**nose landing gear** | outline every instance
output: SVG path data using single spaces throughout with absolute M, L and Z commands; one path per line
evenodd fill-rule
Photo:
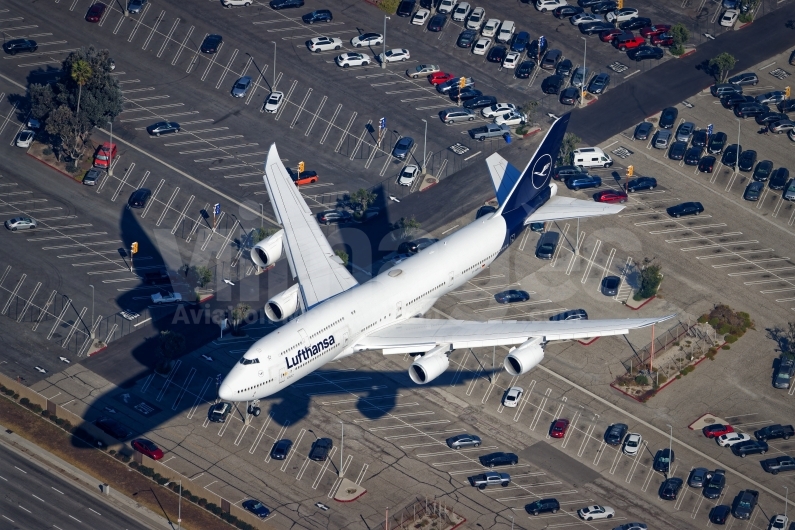
M 248 406 L 247 413 L 256 417 L 258 417 L 261 413 L 261 408 L 257 405 L 259 405 L 259 400 L 255 400 Z

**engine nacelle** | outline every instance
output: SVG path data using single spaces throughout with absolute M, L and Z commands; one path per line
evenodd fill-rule
M 279 259 L 283 252 L 283 241 L 284 231 L 281 230 L 276 233 L 264 239 L 256 244 L 251 250 L 251 256 L 252 260 L 258 267 L 263 268 L 269 267 Z
M 299 283 L 294 285 L 270 299 L 265 305 L 264 310 L 266 315 L 271 321 L 278 322 L 283 320 L 291 316 L 297 311 L 299 303 L 298 298 Z
M 417 384 L 424 384 L 431 381 L 446 371 L 449 365 L 449 359 L 446 353 L 450 351 L 450 347 L 447 343 L 436 347 L 424 354 L 413 362 L 409 369 L 409 375 L 413 382 Z
M 522 344 L 517 348 L 513 348 L 506 357 L 504 361 L 504 366 L 507 372 L 513 376 L 521 375 L 526 373 L 535 367 L 543 360 L 544 354 L 541 337 L 535 337 Z

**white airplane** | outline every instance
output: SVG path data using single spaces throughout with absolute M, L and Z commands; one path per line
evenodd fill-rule
M 512 376 L 526 373 L 541 362 L 547 341 L 624 334 L 671 318 L 558 321 L 511 321 L 485 322 L 421 318 L 439 298 L 471 280 L 499 256 L 530 223 L 614 214 L 624 207 L 556 196 L 557 187 L 550 178 L 569 120 L 569 113 L 556 120 L 522 173 L 496 153 L 486 159 L 500 208 L 359 285 L 334 253 L 283 164 L 274 144 L 270 147 L 265 166 L 265 183 L 276 217 L 283 229 L 254 246 L 251 259 L 263 269 L 285 254 L 296 283 L 267 302 L 264 310 L 272 321 L 284 321 L 300 311 L 298 316 L 253 344 L 222 381 L 218 396 L 225 401 L 255 401 L 274 394 L 333 361 L 365 350 L 380 350 L 385 354 L 420 353 L 409 368 L 409 375 L 416 384 L 427 384 L 449 368 L 449 356 L 454 350 L 475 347 L 514 346 L 504 360 L 504 367 Z M 252 405 L 251 412 L 257 416 L 261 410 Z

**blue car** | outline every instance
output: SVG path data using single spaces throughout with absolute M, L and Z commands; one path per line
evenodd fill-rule
M 266 518 L 270 514 L 270 510 L 264 505 L 259 501 L 255 499 L 248 499 L 242 503 L 243 508 L 247 510 L 260 518 Z
M 567 188 L 576 191 L 585 188 L 596 188 L 602 186 L 602 181 L 600 177 L 586 174 L 573 176 L 566 180 L 566 184 Z
M 529 33 L 525 31 L 521 31 L 514 36 L 513 41 L 511 45 L 511 51 L 518 52 L 520 53 L 525 51 L 530 41 L 530 37 Z
M 414 140 L 410 137 L 403 137 L 398 141 L 393 149 L 392 155 L 397 158 L 401 159 L 405 159 L 411 150 L 414 144 Z

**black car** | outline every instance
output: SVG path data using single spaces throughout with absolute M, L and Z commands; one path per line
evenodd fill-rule
M 752 176 L 753 180 L 762 182 L 767 181 L 771 174 L 773 170 L 773 162 L 768 160 L 762 160 L 757 163 Z
M 492 468 L 497 466 L 516 465 L 519 460 L 517 455 L 512 453 L 497 452 L 484 455 L 479 457 L 480 463 L 484 466 Z
M 702 129 L 694 131 L 691 141 L 691 146 L 698 147 L 706 147 L 709 138 L 706 130 Z
M 731 449 L 734 455 L 744 458 L 748 455 L 759 454 L 765 454 L 769 449 L 767 442 L 759 440 L 749 440 L 737 443 L 731 446 Z
M 584 169 L 580 166 L 572 165 L 566 165 L 562 166 L 556 166 L 553 171 L 552 178 L 555 180 L 565 180 L 571 176 L 578 176 L 586 173 Z
M 751 96 L 745 95 L 738 93 L 732 93 L 721 97 L 720 101 L 722 106 L 727 109 L 732 109 L 738 105 L 745 103 L 754 103 L 755 99 Z
M 788 440 L 791 436 L 795 436 L 795 428 L 791 425 L 771 424 L 754 431 L 754 435 L 758 441 L 766 441 L 772 439 L 781 439 Z
M 710 156 L 705 156 L 699 161 L 698 166 L 698 171 L 705 173 L 712 173 L 715 164 L 717 160 L 716 157 L 709 155 Z
M 687 202 L 667 208 L 667 213 L 672 217 L 678 218 L 678 217 L 690 215 L 697 215 L 704 211 L 703 205 L 699 202 Z
M 726 505 L 719 505 L 712 508 L 709 514 L 709 521 L 715 524 L 721 525 L 725 525 L 731 512 L 731 508 Z
M 492 106 L 498 102 L 497 98 L 493 96 L 483 95 L 464 101 L 463 107 L 470 109 L 478 109 Z
M 768 183 L 769 188 L 773 190 L 780 190 L 784 189 L 786 183 L 789 177 L 789 172 L 787 168 L 781 167 L 774 170 L 771 174 L 770 179 Z
M 720 497 L 726 484 L 725 471 L 722 469 L 716 469 L 708 478 L 704 485 L 702 493 L 707 499 L 716 499 Z
M 758 84 L 759 80 L 757 74 L 750 72 L 746 72 L 734 76 L 728 79 L 728 82 L 736 85 L 741 86 L 749 85 L 754 86 Z
M 154 270 L 151 270 L 144 273 L 143 280 L 146 285 L 154 285 L 161 284 L 170 283 L 170 278 L 167 269 L 164 267 L 159 267 Z
M 653 124 L 649 122 L 644 121 L 637 126 L 633 135 L 634 139 L 643 141 L 648 140 L 654 128 Z
M 333 16 L 330 10 L 326 9 L 319 9 L 306 14 L 302 16 L 302 21 L 307 24 L 312 24 L 316 22 L 330 22 L 333 20 Z
M 416 0 L 401 0 L 396 12 L 397 16 L 402 17 L 410 17 L 413 13 L 416 4 Z
M 327 225 L 334 223 L 340 224 L 350 222 L 353 217 L 351 213 L 345 210 L 327 210 L 317 214 L 318 222 Z
M 617 295 L 621 280 L 618 276 L 609 275 L 604 278 L 601 283 L 601 289 L 602 293 L 606 296 L 613 296 Z
M 616 10 L 618 7 L 616 2 L 612 0 L 604 0 L 591 6 L 591 12 L 594 14 L 605 14 Z
M 693 146 L 688 148 L 685 154 L 684 159 L 684 164 L 692 166 L 696 166 L 698 165 L 703 153 L 703 147 Z
M 752 117 L 769 112 L 769 107 L 765 104 L 754 102 L 747 103 L 742 103 L 735 106 L 733 111 L 736 117 L 746 118 L 748 117 Z
M 201 45 L 200 49 L 202 53 L 211 54 L 215 54 L 218 50 L 223 41 L 223 36 L 215 34 L 211 34 L 206 36 Z
M 3 45 L 3 49 L 7 54 L 14 55 L 20 52 L 35 52 L 38 48 L 37 42 L 30 39 L 15 39 L 6 41 Z
M 516 34 L 515 34 L 512 40 L 510 48 L 512 52 L 513 51 L 521 53 L 525 51 L 530 41 L 530 35 L 527 31 L 522 31 Z M 531 54 L 527 54 L 530 56 Z
M 570 18 L 570 17 L 584 12 L 583 8 L 579 6 L 568 5 L 564 5 L 557 8 L 553 10 L 553 15 L 559 19 Z
M 529 78 L 533 71 L 535 67 L 535 62 L 529 60 L 525 60 L 517 67 L 515 73 L 515 77 L 522 79 Z
M 570 86 L 564 89 L 560 94 L 559 100 L 561 104 L 566 105 L 576 105 L 580 103 L 580 99 L 581 93 L 580 89 L 575 87 Z
M 653 470 L 663 473 L 667 473 L 671 470 L 671 465 L 675 460 L 675 452 L 668 448 L 664 448 L 656 452 L 653 462 Z
M 398 247 L 398 253 L 403 254 L 415 254 L 437 242 L 439 239 L 431 238 L 419 238 L 414 240 L 406 242 L 401 243 Z
M 584 8 L 590 7 L 603 1 L 604 0 L 578 0 L 577 5 Z
M 725 149 L 722 156 L 721 161 L 725 166 L 734 167 L 737 162 L 742 151 L 742 146 L 737 144 L 729 144 Z
M 610 76 L 606 73 L 600 73 L 593 77 L 588 85 L 587 90 L 589 92 L 592 94 L 601 94 L 608 88 L 610 81 Z
M 623 441 L 624 437 L 628 430 L 628 425 L 621 423 L 617 423 L 609 426 L 604 435 L 604 440 L 607 444 L 615 446 L 620 445 Z
M 438 13 L 430 19 L 428 26 L 428 31 L 435 32 L 441 32 L 443 29 L 447 21 L 446 14 Z
M 627 51 L 628 58 L 632 60 L 639 61 L 650 59 L 660 60 L 664 55 L 664 49 L 657 47 L 644 45 Z
M 668 107 L 662 110 L 659 121 L 659 127 L 666 129 L 672 129 L 676 122 L 678 115 L 678 110 L 674 107 Z
M 134 191 L 131 195 L 128 201 L 128 206 L 131 208 L 144 208 L 152 193 L 149 189 L 145 188 L 141 188 Z
M 179 124 L 175 122 L 162 121 L 151 125 L 146 128 L 148 134 L 155 136 L 159 136 L 163 134 L 168 134 L 180 132 L 181 129 Z
M 539 240 L 535 254 L 536 258 L 544 260 L 551 260 L 554 255 L 559 239 L 559 234 L 555 232 L 548 232 L 543 234 Z
M 94 424 L 105 433 L 117 439 L 122 440 L 128 437 L 132 434 L 131 431 L 115 420 L 103 417 L 94 421 Z
M 547 512 L 555 514 L 560 508 L 559 500 L 552 498 L 548 499 L 540 499 L 529 504 L 525 505 L 525 509 L 528 514 L 536 515 Z
M 600 33 L 600 32 L 614 28 L 613 24 L 606 22 L 599 21 L 595 21 L 578 25 L 580 32 L 585 35 L 591 35 Z
M 707 147 L 707 151 L 712 154 L 717 154 L 721 153 L 725 146 L 728 139 L 726 134 L 722 132 L 718 132 L 711 135 Z
M 270 453 L 271 458 L 275 460 L 284 460 L 288 455 L 293 444 L 292 440 L 286 439 L 280 439 L 274 444 Z
M 789 389 L 792 377 L 795 373 L 795 360 L 788 358 L 782 356 L 782 357 L 778 359 L 778 363 L 773 374 L 772 383 L 774 388 L 785 389 Z
M 587 312 L 583 309 L 575 309 L 562 312 L 549 317 L 549 321 L 557 321 L 580 320 L 588 320 Z
M 652 25 L 651 19 L 644 17 L 636 17 L 620 23 L 618 27 L 622 30 L 638 30 Z M 664 51 L 660 48 L 657 48 L 660 52 Z
M 260 518 L 266 518 L 270 514 L 270 510 L 263 504 L 259 501 L 255 499 L 248 499 L 242 503 L 242 507 L 253 514 Z
M 595 175 L 583 174 L 582 175 L 572 176 L 566 179 L 565 181 L 567 188 L 576 191 L 586 188 L 596 188 L 601 186 L 602 182 L 601 178 Z
M 220 423 L 224 423 L 227 417 L 230 413 L 232 409 L 232 405 L 227 402 L 219 402 L 214 404 L 209 408 L 208 413 L 208 420 L 212 422 Z
M 329 453 L 333 446 L 332 440 L 328 438 L 318 438 L 312 445 L 309 455 L 309 459 L 316 461 L 325 461 L 327 458 Z
M 455 101 L 465 101 L 477 98 L 483 95 L 481 91 L 470 87 L 466 87 L 462 89 L 453 88 L 449 93 L 450 98 Z
M 272 9 L 277 10 L 288 8 L 296 8 L 304 6 L 304 0 L 271 0 L 269 4 Z
M 757 152 L 754 150 L 745 150 L 741 152 L 739 159 L 737 163 L 739 171 L 747 172 L 752 171 L 756 162 L 757 158 Z
M 679 492 L 683 485 L 683 479 L 676 477 L 672 477 L 665 480 L 661 485 L 659 491 L 659 495 L 662 499 L 669 500 L 676 500 Z
M 630 180 L 627 185 L 627 192 L 632 192 L 656 188 L 657 182 L 655 178 L 651 177 L 641 176 Z
M 759 495 L 758 491 L 752 490 L 741 490 L 734 499 L 731 512 L 734 517 L 738 519 L 750 519 L 751 515 L 757 504 Z
M 762 192 L 764 188 L 764 182 L 758 182 L 754 181 L 754 182 L 749 183 L 744 192 L 743 196 L 744 200 L 751 201 L 758 201 Z
M 530 299 L 530 295 L 526 291 L 518 290 L 508 290 L 495 294 L 495 299 L 498 303 L 505 304 L 528 301 Z
M 474 30 L 470 29 L 465 29 L 459 36 L 457 42 L 457 46 L 463 48 L 470 48 L 477 38 L 478 33 Z
M 543 56 L 544 56 L 548 50 L 548 41 L 545 39 L 542 44 L 537 38 L 530 43 L 527 53 L 527 57 L 537 61 L 540 61 Z
M 507 48 L 503 46 L 495 46 L 490 49 L 487 55 L 487 59 L 489 62 L 502 63 L 505 58 L 507 54 Z
M 555 68 L 555 74 L 563 77 L 567 77 L 571 76 L 574 67 L 572 61 L 569 59 L 564 59 L 558 63 L 558 64 Z
M 782 101 L 777 104 L 777 108 L 782 112 L 790 112 L 795 111 L 795 100 L 787 99 Z
M 547 50 L 542 59 L 540 64 L 541 68 L 548 70 L 555 70 L 558 74 L 557 69 L 561 60 L 562 56 L 562 52 L 557 49 Z M 561 62 L 565 62 L 565 60 Z
M 668 157 L 673 160 L 683 160 L 684 156 L 687 149 L 687 142 L 681 141 L 675 141 L 670 147 L 668 154 Z
M 789 119 L 788 115 L 782 112 L 767 111 L 766 113 L 757 115 L 755 118 L 756 123 L 760 125 L 767 125 L 774 122 L 781 120 L 785 120 Z
M 553 75 L 546 78 L 542 81 L 542 91 L 547 94 L 558 94 L 565 81 L 563 77 L 558 75 Z

